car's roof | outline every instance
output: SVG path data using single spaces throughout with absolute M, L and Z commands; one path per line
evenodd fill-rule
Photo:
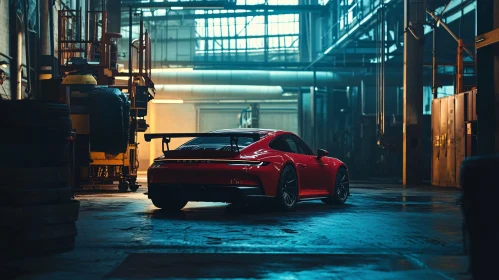
M 229 133 L 238 132 L 257 133 L 267 135 L 267 134 L 279 132 L 283 132 L 282 130 L 272 129 L 251 128 L 233 128 L 231 129 L 224 129 L 212 131 L 209 132 L 214 133 Z

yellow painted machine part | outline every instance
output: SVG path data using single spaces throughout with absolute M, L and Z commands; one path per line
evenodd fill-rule
M 52 74 L 40 74 L 39 77 L 40 80 L 47 80 L 52 79 Z
M 85 115 L 73 114 L 71 115 L 70 116 L 72 121 L 73 127 L 73 129 L 75 129 L 77 134 L 90 134 L 90 132 L 89 115 Z
M 103 152 L 91 152 L 90 155 L 91 161 L 91 165 L 98 165 L 127 166 L 127 167 L 131 165 L 130 162 L 130 153 L 131 151 L 136 149 L 135 145 L 129 145 L 126 152 L 117 154 L 107 154 Z
M 63 79 L 62 84 L 67 85 L 97 85 L 97 80 L 91 75 L 68 75 Z
M 91 152 L 90 155 L 91 161 L 91 165 L 114 165 L 125 166 L 129 166 L 128 156 L 128 152 L 124 153 L 120 153 L 115 155 L 109 154 L 107 154 L 103 152 Z

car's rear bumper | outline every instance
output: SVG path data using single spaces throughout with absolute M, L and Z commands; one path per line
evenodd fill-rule
M 266 196 L 261 186 L 246 186 L 218 185 L 178 184 L 148 184 L 148 197 L 152 199 L 173 196 L 180 196 L 189 201 L 225 202 L 233 203 L 242 202 L 253 203 L 251 202 L 267 201 L 274 197 Z

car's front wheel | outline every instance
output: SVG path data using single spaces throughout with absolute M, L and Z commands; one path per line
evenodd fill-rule
M 167 211 L 178 211 L 185 207 L 185 206 L 188 202 L 188 201 L 182 198 L 178 197 L 171 197 L 169 198 L 151 198 L 153 204 L 158 208 L 160 208 Z
M 294 167 L 290 165 L 286 165 L 283 169 L 281 173 L 277 190 L 277 200 L 279 205 L 281 209 L 286 210 L 290 210 L 294 209 L 298 200 L 298 180 L 296 171 Z
M 321 200 L 326 204 L 331 205 L 335 205 L 344 204 L 350 194 L 349 189 L 349 175 L 347 169 L 344 167 L 340 167 L 337 172 L 336 176 L 335 185 L 333 190 L 333 194 L 332 194 L 327 198 Z

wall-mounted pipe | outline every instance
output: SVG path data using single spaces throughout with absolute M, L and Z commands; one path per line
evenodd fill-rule
M 17 57 L 16 61 L 17 65 L 16 70 L 17 70 L 16 75 L 17 75 L 16 82 L 16 98 L 14 99 L 20 100 L 23 98 L 22 89 L 22 64 L 23 50 L 22 45 L 23 47 L 23 32 L 19 29 L 17 35 L 18 33 L 17 40 L 18 38 L 17 49 Z
M 23 22 L 25 41 L 25 47 L 26 67 L 27 79 L 26 92 L 29 99 L 31 96 L 31 59 L 30 42 L 29 38 L 30 38 L 28 17 L 29 5 L 29 1 L 24 1 L 23 5 L 24 13 L 23 18 Z
M 279 86 L 230 86 L 226 85 L 222 86 L 210 85 L 155 85 L 156 91 L 155 100 L 166 99 L 196 100 L 225 99 L 248 100 L 255 99 L 282 99 L 283 89 Z
M 315 77 L 313 71 L 280 71 L 238 70 L 196 70 L 192 71 L 152 71 L 152 81 L 156 84 L 179 85 L 245 85 L 288 86 L 292 87 L 307 86 L 316 86 L 320 87 L 336 85 L 342 81 L 337 74 L 330 72 L 316 72 Z

